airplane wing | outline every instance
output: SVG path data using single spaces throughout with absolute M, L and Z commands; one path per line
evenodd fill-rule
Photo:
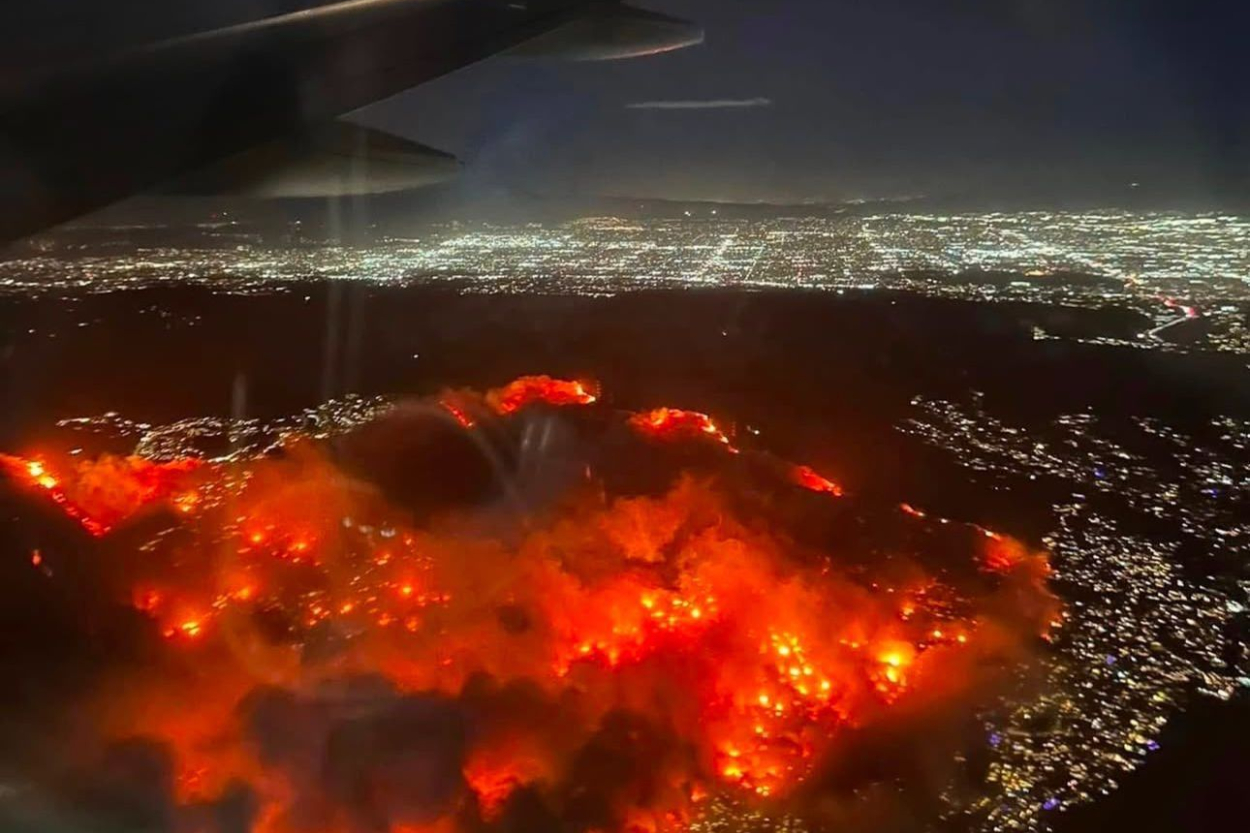
M 702 32 L 686 22 L 620 5 L 616 0 L 341 0 L 325 5 L 129 49 L 123 53 L 0 84 L 0 242 L 24 236 L 254 148 L 318 130 L 321 136 L 337 117 L 509 48 L 580 60 L 648 54 L 698 42 Z

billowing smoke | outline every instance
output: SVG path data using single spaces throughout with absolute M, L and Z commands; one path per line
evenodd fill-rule
M 486 395 L 451 391 L 434 400 L 403 403 L 343 435 L 318 441 L 292 434 L 275 454 L 243 460 L 113 458 L 78 464 L 46 455 L 6 458 L 15 482 L 46 495 L 98 538 L 99 593 L 115 593 L 141 622 L 129 661 L 102 670 L 72 706 L 89 735 L 0 806 L 0 813 L 39 829 L 164 831 L 172 833 L 364 833 L 672 830 L 721 818 L 795 818 L 815 828 L 908 829 L 977 794 L 975 716 L 1027 682 L 1034 649 L 1057 614 L 1045 556 L 984 528 L 932 519 L 910 506 L 871 506 L 814 470 L 744 447 L 707 415 L 670 408 L 625 413 L 607 406 L 592 385 L 533 376 Z

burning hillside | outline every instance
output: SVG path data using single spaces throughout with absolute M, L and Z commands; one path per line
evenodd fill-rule
M 706 415 L 666 408 L 637 413 L 612 411 L 584 384 L 534 376 L 485 395 L 446 394 L 432 407 L 399 408 L 344 436 L 320 443 L 291 435 L 279 454 L 244 461 L 4 458 L 14 481 L 50 498 L 101 540 L 99 558 L 115 560 L 123 601 L 146 621 L 153 647 L 140 667 L 104 676 L 82 705 L 104 740 L 97 754 L 51 783 L 93 782 L 91 789 L 49 786 L 73 812 L 97 819 L 115 811 L 142 829 L 329 833 L 498 830 L 649 831 L 686 829 L 726 802 L 764 814 L 795 814 L 817 828 L 846 820 L 847 798 L 881 779 L 872 771 L 847 776 L 848 757 L 897 727 L 911 727 L 931 750 L 961 751 L 950 730 L 1008 681 L 1055 615 L 1044 556 L 980 528 L 928 522 L 917 510 L 862 506 L 817 471 L 731 444 L 729 434 Z M 121 530 L 137 514 L 159 530 L 137 544 Z

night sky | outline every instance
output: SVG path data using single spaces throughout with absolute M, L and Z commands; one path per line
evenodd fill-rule
M 366 119 L 455 152 L 473 164 L 465 187 L 516 187 L 548 194 L 589 193 L 700 199 L 797 202 L 925 196 L 1030 202 L 1085 200 L 1111 203 L 1146 192 L 1186 205 L 1244 194 L 1250 162 L 1250 50 L 1244 50 L 1247 15 L 1206 2 L 1166 3 L 1159 0 L 946 0 L 650 0 L 648 7 L 701 22 L 707 31 L 704 45 L 649 59 L 602 64 L 535 63 L 497 58 L 368 110 Z M 756 106 L 680 110 L 627 108 L 639 102 L 755 100 Z
M 1112 205 L 1149 195 L 1168 205 L 1245 205 L 1250 189 L 1250 49 L 1244 48 L 1250 13 L 1244 5 L 1218 0 L 656 0 L 637 0 L 643 6 L 697 21 L 707 30 L 704 45 L 648 59 L 595 64 L 495 58 L 370 108 L 358 118 L 455 153 L 470 165 L 457 187 L 465 194 L 532 193 L 550 197 L 592 195 L 787 202 L 916 197 L 1036 206 L 1081 201 Z M 0 68 L 52 55 L 81 41 L 138 40 L 316 4 L 318 0 L 227 0 L 173 4 L 151 0 L 65 0 L 51 4 L 23 1 L 16 9 L 34 24 L 10 27 Z M 682 109 L 635 104 L 721 101 L 740 105 Z

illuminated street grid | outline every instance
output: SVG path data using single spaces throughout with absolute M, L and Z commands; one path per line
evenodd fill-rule
M 92 435 L 125 439 L 135 442 L 135 455 L 154 461 L 202 458 L 224 462 L 249 459 L 275 452 L 293 435 L 324 440 L 371 421 L 393 404 L 383 397 L 365 397 L 349 394 L 285 418 L 269 421 L 249 418 L 197 417 L 157 426 L 130 420 L 114 412 L 96 416 L 67 419 L 56 423 L 59 427 Z
M 1173 349 L 1170 328 L 1201 317 L 1204 329 L 1184 347 L 1250 353 L 1250 218 L 1231 215 L 1109 212 L 1050 212 L 856 215 L 799 218 L 723 219 L 712 216 L 640 220 L 592 218 L 563 223 L 510 225 L 444 223 L 415 238 L 388 238 L 360 248 L 309 243 L 263 244 L 261 236 L 229 223 L 206 231 L 198 244 L 184 248 L 142 248 L 121 254 L 61 243 L 55 235 L 39 241 L 32 254 L 0 262 L 0 291 L 23 293 L 79 291 L 108 292 L 170 283 L 201 285 L 228 292 L 273 291 L 312 279 L 449 285 L 466 292 L 604 295 L 646 289 L 695 287 L 802 288 L 838 291 L 890 290 L 977 301 L 1021 301 L 1095 308 L 1118 306 L 1143 312 L 1152 323 L 1134 339 L 1095 338 L 1091 341 Z
M 1133 443 L 1159 441 L 1171 453 L 1153 453 L 1147 458 L 1105 435 L 1101 422 L 1088 414 L 1064 415 L 1042 431 L 1009 425 L 987 414 L 980 395 L 965 403 L 916 398 L 917 415 L 898 429 L 946 451 L 964 467 L 999 478 L 994 488 L 1010 488 L 1011 478 L 1060 481 L 1071 489 L 1070 498 L 1053 506 L 1055 529 L 1047 538 L 1057 586 L 1066 604 L 1065 621 L 1054 642 L 1046 692 L 986 720 L 987 737 L 996 754 L 989 775 L 1004 791 L 974 807 L 989 830 L 1027 830 L 1044 826 L 1049 815 L 1109 792 L 1157 746 L 1161 729 L 1189 696 L 1204 695 L 1227 699 L 1250 687 L 1244 636 L 1250 579 L 1219 573 L 1217 566 L 1187 565 L 1178 554 L 1182 541 L 1196 542 L 1206 560 L 1250 564 L 1250 479 L 1246 468 L 1250 423 L 1224 418 L 1211 423 L 1210 440 L 1191 437 L 1153 420 L 1135 421 Z M 1112 513 L 1141 514 L 1170 522 L 1171 533 L 1144 535 L 1131 532 Z

